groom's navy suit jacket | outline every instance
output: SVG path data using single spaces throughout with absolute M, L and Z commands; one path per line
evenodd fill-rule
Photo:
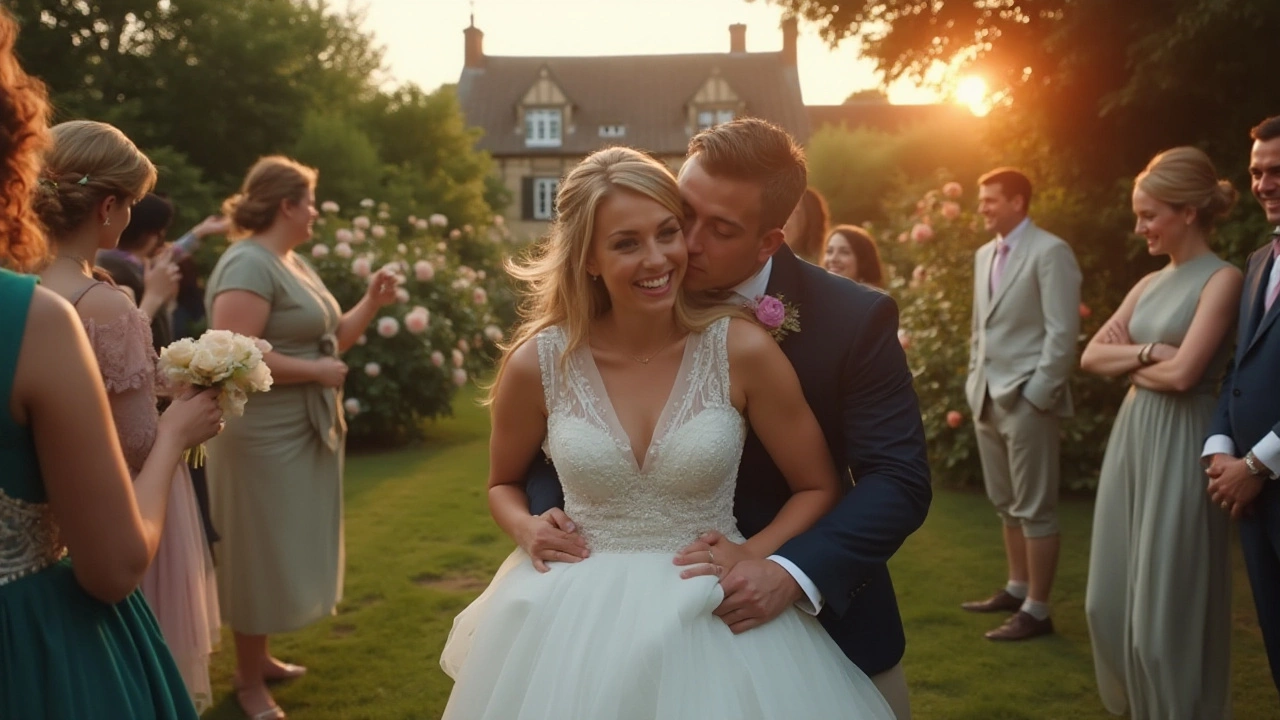
M 898 307 L 890 297 L 801 261 L 784 245 L 774 256 L 767 292 L 797 306 L 802 331 L 789 334 L 780 345 L 796 370 L 806 398 L 820 424 L 847 491 L 839 504 L 810 530 L 789 541 L 776 553 L 798 566 L 819 587 L 826 605 L 818 618 L 846 655 L 868 675 L 877 675 L 901 662 L 906 640 L 886 562 L 925 518 L 932 497 L 922 421 L 911 375 L 897 337 Z M 740 530 L 748 537 L 769 524 L 790 496 L 789 486 L 753 431 L 747 437 L 738 473 L 735 512 Z M 533 513 L 564 503 L 554 469 L 539 458 L 532 465 L 527 488 Z

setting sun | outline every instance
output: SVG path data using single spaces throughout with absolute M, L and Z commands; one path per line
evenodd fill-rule
M 981 76 L 971 75 L 960 79 L 956 86 L 954 97 L 957 102 L 968 107 L 975 116 L 984 116 L 990 111 L 992 103 L 991 99 L 988 95 L 988 88 L 985 80 Z

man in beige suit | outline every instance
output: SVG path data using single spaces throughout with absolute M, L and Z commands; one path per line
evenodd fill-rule
M 1073 412 L 1067 380 L 1076 360 L 1081 275 L 1072 250 L 1062 239 L 1036 226 L 1027 216 L 1032 187 L 1025 174 L 1003 167 L 980 177 L 979 208 L 987 229 L 998 236 L 977 250 L 969 372 L 965 390 L 973 414 L 987 493 L 1001 518 L 1008 566 L 1008 585 L 986 600 L 963 603 L 962 608 L 973 612 L 1012 612 L 1004 625 L 985 634 L 989 640 L 1023 640 L 1054 632 L 1047 604 L 1058 560 L 1059 538 L 1056 511 L 1059 487 L 1059 421 Z

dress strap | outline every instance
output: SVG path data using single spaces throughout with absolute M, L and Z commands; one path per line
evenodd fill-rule
M 38 279 L 34 276 L 19 274 L 0 268 L 0 414 L 6 424 L 13 424 L 8 411 L 16 367 L 31 303 Z
M 92 283 L 84 288 L 71 299 L 71 304 L 74 306 L 78 306 L 78 304 L 89 291 L 101 285 L 106 285 L 111 286 L 109 282 L 99 280 Z

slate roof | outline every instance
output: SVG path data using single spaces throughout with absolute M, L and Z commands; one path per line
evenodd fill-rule
M 457 89 L 467 122 L 485 131 L 477 146 L 496 156 L 580 156 L 609 145 L 624 144 L 662 155 L 684 155 L 693 129 L 688 126 L 687 104 L 716 71 L 745 103 L 745 115 L 767 119 L 786 129 L 801 143 L 807 142 L 811 125 L 803 103 L 796 66 L 786 64 L 780 52 L 594 57 L 529 57 L 485 56 L 485 68 L 464 68 Z M 516 133 L 517 105 L 537 80 L 543 66 L 573 105 L 572 124 L 576 131 L 564 134 L 560 148 L 526 148 L 522 131 Z M 599 125 L 626 124 L 625 138 L 599 138 Z

